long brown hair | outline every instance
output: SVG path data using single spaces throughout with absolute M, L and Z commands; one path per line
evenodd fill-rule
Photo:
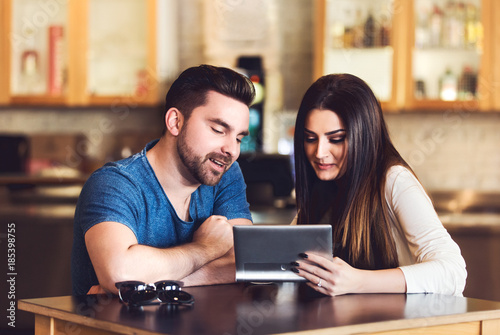
M 388 206 L 385 199 L 385 186 L 387 171 L 392 165 L 401 165 L 411 169 L 394 147 L 389 136 L 380 105 L 369 86 L 359 78 L 348 74 L 334 74 L 321 77 L 305 93 L 297 116 L 294 139 L 294 147 L 296 178 L 296 190 L 298 213 L 298 224 L 316 223 L 325 216 L 333 227 L 334 255 L 342 258 L 356 268 L 373 269 L 392 268 L 398 266 L 398 259 L 394 240 L 392 236 Z M 304 145 L 304 135 L 305 121 L 308 114 L 313 109 L 331 110 L 340 117 L 346 130 L 347 151 L 346 172 L 337 180 L 326 182 L 318 179 L 305 154 Z

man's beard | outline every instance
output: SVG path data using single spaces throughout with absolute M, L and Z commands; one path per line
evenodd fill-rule
M 223 175 L 232 163 L 232 159 L 229 157 L 221 154 L 211 153 L 205 156 L 205 158 L 198 156 L 193 152 L 192 148 L 188 146 L 185 135 L 187 131 L 183 130 L 178 138 L 177 149 L 178 154 L 183 164 L 185 165 L 189 172 L 199 183 L 210 186 L 214 186 L 219 183 Z M 226 165 L 224 171 L 222 172 L 217 171 L 205 165 L 210 158 L 222 162 Z

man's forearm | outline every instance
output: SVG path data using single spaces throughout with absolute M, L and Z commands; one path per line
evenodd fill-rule
M 194 286 L 220 284 L 234 282 L 234 254 L 231 249 L 227 254 L 210 262 L 184 277 L 175 277 L 184 271 L 190 272 L 189 266 L 184 269 L 177 269 L 181 271 L 176 274 L 172 273 L 167 276 L 163 276 L 164 270 L 162 267 L 149 267 L 149 269 L 157 273 L 150 273 L 140 265 L 134 268 L 137 272 L 142 272 L 134 276 L 134 279 L 139 280 L 143 280 L 149 283 L 157 280 L 155 279 L 147 280 L 146 278 L 158 278 L 162 277 L 164 279 L 179 279 L 183 281 L 185 286 Z M 108 292 L 117 294 L 116 288 L 114 286 L 103 284 L 105 285 L 94 285 L 86 294 L 100 294 Z M 140 278 L 145 275 L 147 277 Z
M 129 280 L 140 280 L 148 283 L 166 279 L 179 280 L 200 269 L 206 262 L 210 262 L 210 258 L 207 258 L 207 254 L 203 254 L 203 248 L 197 247 L 195 243 L 185 245 L 166 249 L 161 249 L 137 244 L 130 247 L 128 251 L 120 257 L 120 261 L 117 257 L 115 262 L 107 262 L 108 266 L 106 270 L 96 268 L 100 284 L 106 289 L 115 292 L 114 283 L 118 281 Z M 102 278 L 99 274 L 104 275 Z
M 186 287 L 187 286 L 192 286 L 207 285 L 231 283 L 235 282 L 235 265 L 234 250 L 232 247 L 225 255 L 210 262 L 205 265 L 184 278 L 182 279 Z M 229 220 L 232 225 L 252 225 L 251 220 L 240 218 Z
M 207 285 L 231 283 L 235 282 L 235 269 L 234 250 L 232 249 L 223 256 L 208 263 L 194 272 L 182 279 L 185 286 L 194 286 Z

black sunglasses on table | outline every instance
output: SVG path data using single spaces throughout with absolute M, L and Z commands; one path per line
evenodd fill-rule
M 169 280 L 165 280 L 149 284 L 139 281 L 129 281 L 117 282 L 115 285 L 119 292 L 119 297 L 121 302 L 128 306 L 132 306 L 155 305 L 165 303 L 165 304 L 184 305 L 192 305 L 194 302 L 194 297 L 187 292 L 181 290 L 182 282 Z

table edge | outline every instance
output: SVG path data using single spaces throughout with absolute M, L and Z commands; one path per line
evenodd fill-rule
M 371 322 L 360 324 L 304 330 L 300 330 L 293 332 L 277 333 L 282 335 L 289 334 L 306 334 L 328 332 L 335 330 L 336 334 L 350 334 L 354 332 L 371 333 L 430 327 L 434 326 L 447 325 L 471 322 L 481 322 L 487 320 L 491 320 L 500 319 L 500 309 L 493 310 L 466 312 L 440 316 L 420 317 L 409 319 L 405 319 Z M 56 308 L 43 306 L 33 301 L 36 299 L 22 299 L 18 301 L 18 308 L 24 311 L 90 327 L 112 331 L 122 332 L 125 334 L 144 334 L 150 335 L 159 333 L 140 328 L 136 328 L 112 322 L 97 319 L 87 316 L 79 315 Z
M 78 325 L 124 334 L 151 335 L 156 335 L 160 333 L 139 328 L 135 328 L 130 326 L 126 326 L 121 324 L 103 320 L 96 319 L 91 317 L 76 314 L 52 307 L 46 307 L 30 301 L 35 299 L 22 299 L 18 301 L 18 309 L 26 312 L 30 312 L 36 315 L 39 315 L 60 320 Z

